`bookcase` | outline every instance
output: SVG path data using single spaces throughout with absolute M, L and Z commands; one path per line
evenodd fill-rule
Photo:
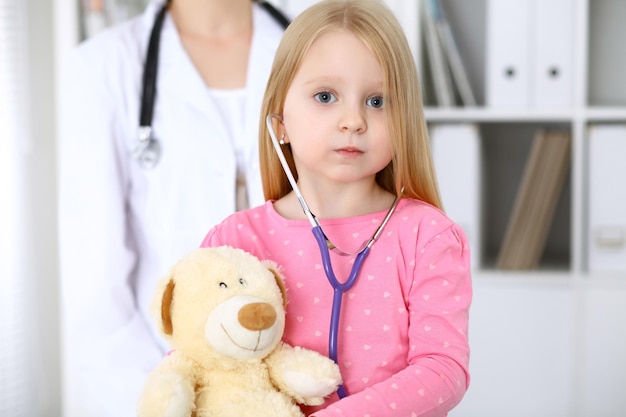
M 570 105 L 547 107 L 489 105 L 489 43 L 494 41 L 488 21 L 490 2 L 503 0 L 440 0 L 456 39 L 477 103 L 475 107 L 438 107 L 433 92 L 432 79 L 428 78 L 429 65 L 425 35 L 420 31 L 417 60 L 424 85 L 426 118 L 430 125 L 470 123 L 479 127 L 482 150 L 481 219 L 481 264 L 474 271 L 475 296 L 471 314 L 470 341 L 473 350 L 471 364 L 473 380 L 465 399 L 450 415 L 455 416 L 620 416 L 626 408 L 626 402 L 613 386 L 626 386 L 626 331 L 621 323 L 626 315 L 626 256 L 623 232 L 616 231 L 615 269 L 603 271 L 604 259 L 594 263 L 591 247 L 597 238 L 594 228 L 594 199 L 598 191 L 610 196 L 603 205 L 619 210 L 626 205 L 626 170 L 619 164 L 598 182 L 592 162 L 596 144 L 596 130 L 616 130 L 612 158 L 626 160 L 626 57 L 624 44 L 626 40 L 626 2 L 619 0 L 568 0 L 566 10 L 553 21 L 556 28 L 566 16 L 571 19 L 572 36 L 566 48 L 571 52 L 571 100 Z M 501 270 L 495 266 L 534 134 L 545 127 L 568 131 L 571 136 L 571 159 L 564 186 L 559 198 L 539 267 L 532 270 Z M 625 209 L 611 219 L 626 231 L 626 213 Z M 522 0 L 539 7 L 553 0 Z M 612 159 L 607 155 L 594 163 L 600 165 Z
M 471 122 L 479 125 L 482 139 L 484 177 L 482 202 L 483 218 L 483 263 L 478 272 L 499 274 L 493 266 L 506 226 L 533 134 L 537 129 L 549 127 L 570 131 L 572 143 L 571 164 L 565 186 L 559 202 L 538 273 L 549 271 L 568 277 L 590 278 L 597 276 L 589 270 L 588 247 L 591 237 L 587 227 L 589 220 L 589 151 L 590 129 L 597 124 L 626 124 L 626 82 L 622 79 L 626 69 L 626 54 L 622 53 L 626 30 L 622 23 L 626 17 L 626 2 L 611 0 L 570 0 L 573 34 L 570 44 L 565 46 L 573 51 L 572 67 L 564 70 L 571 72 L 571 105 L 546 108 L 508 108 L 489 105 L 486 95 L 488 80 L 488 2 L 497 0 L 440 0 L 454 33 L 478 103 L 477 107 L 438 107 L 428 92 L 432 90 L 432 86 L 425 84 L 426 118 L 430 124 Z M 428 73 L 425 47 L 421 47 L 419 58 L 421 73 Z M 626 269 L 616 273 L 600 274 L 626 276 Z M 607 187 L 618 187 L 617 177 L 614 184 L 606 184 Z M 624 193 L 617 192 L 616 198 L 624 198 Z M 534 7 L 543 7 L 540 1 Z
M 620 208 L 626 204 L 626 170 L 618 168 L 607 182 L 594 182 L 592 169 L 593 133 L 598 126 L 626 126 L 626 24 L 626 0 L 440 0 L 455 36 L 478 105 L 471 107 L 438 107 L 432 95 L 433 87 L 428 78 L 428 62 L 422 26 L 423 0 L 384 0 L 399 16 L 415 53 L 425 93 L 425 113 L 429 125 L 471 124 L 477 126 L 482 150 L 480 200 L 481 233 L 478 243 L 482 259 L 473 272 L 474 300 L 470 317 L 471 370 L 472 382 L 464 401 L 450 413 L 450 417 L 595 417 L 621 417 L 626 409 L 626 397 L 622 392 L 626 384 L 626 328 L 626 270 L 606 271 L 590 266 L 590 247 L 595 237 L 591 225 L 595 190 L 613 196 L 607 206 Z M 535 7 L 554 1 L 572 8 L 555 19 L 555 26 L 568 19 L 572 32 L 565 49 L 572 53 L 568 74 L 571 78 L 570 105 L 550 108 L 514 108 L 489 105 L 489 59 L 488 46 L 494 35 L 489 33 L 489 6 L 492 1 L 533 3 Z M 501 270 L 495 266 L 527 158 L 536 132 L 546 128 L 565 130 L 571 135 L 570 164 L 538 268 L 531 270 Z M 57 31 L 57 62 L 77 40 L 79 26 L 74 6 L 67 1 L 55 0 Z M 289 12 L 296 13 L 317 0 L 274 0 L 274 4 Z M 616 159 L 626 160 L 625 134 L 617 138 Z M 623 226 L 626 222 L 626 208 L 616 219 Z M 616 262 L 626 263 L 626 256 Z

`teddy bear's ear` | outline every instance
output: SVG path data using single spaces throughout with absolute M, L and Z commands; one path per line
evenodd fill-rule
M 173 327 L 171 313 L 171 306 L 173 298 L 175 286 L 175 283 L 173 279 L 170 279 L 167 284 L 164 290 L 162 295 L 161 306 L 161 322 L 163 333 L 167 335 L 173 335 Z
M 280 273 L 278 272 L 278 268 L 276 264 L 270 261 L 264 260 L 263 263 L 268 270 L 273 273 L 275 279 L 277 284 L 280 289 L 282 296 L 283 304 L 283 308 L 286 309 L 287 302 L 286 289 L 284 283 L 284 279 Z
M 175 284 L 174 275 L 174 267 L 169 272 L 158 281 L 156 290 L 151 303 L 150 308 L 151 315 L 157 327 L 164 335 L 169 336 L 173 334 L 173 328 L 171 310 L 173 300 Z

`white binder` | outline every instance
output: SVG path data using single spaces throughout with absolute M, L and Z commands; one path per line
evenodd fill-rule
M 478 128 L 475 124 L 435 124 L 430 127 L 430 134 L 433 157 L 444 208 L 449 217 L 462 227 L 468 237 L 470 245 L 472 268 L 476 269 L 480 268 L 482 255 L 481 245 L 482 239 L 481 205 L 482 165 L 481 140 Z
M 534 72 L 532 76 L 533 93 L 532 104 L 534 108 L 569 108 L 573 105 L 574 89 L 575 11 L 576 2 L 569 0 L 534 0 L 533 19 L 535 28 L 532 49 L 535 55 L 534 60 Z
M 531 74 L 530 68 L 531 52 L 530 34 L 531 26 L 530 21 L 533 1 L 525 0 L 486 0 L 487 16 L 487 25 L 486 36 L 487 42 L 486 57 L 487 61 L 486 96 L 486 103 L 488 107 L 513 109 L 529 108 L 532 91 L 530 78 Z
M 589 195 L 587 200 L 589 205 L 588 240 L 588 265 L 589 271 L 618 272 L 626 276 L 626 187 L 624 183 L 626 176 L 626 125 L 610 125 L 594 125 L 589 128 Z

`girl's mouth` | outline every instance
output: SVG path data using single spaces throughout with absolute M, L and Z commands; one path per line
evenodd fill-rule
M 355 147 L 346 147 L 338 149 L 337 148 L 336 152 L 341 155 L 347 157 L 357 157 L 363 154 L 364 152 L 359 149 Z

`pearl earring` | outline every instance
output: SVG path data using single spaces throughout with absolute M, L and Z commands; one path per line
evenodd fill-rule
M 279 144 L 281 145 L 285 145 L 285 143 L 284 136 L 285 138 L 284 132 L 281 136 L 280 141 L 279 139 Z

